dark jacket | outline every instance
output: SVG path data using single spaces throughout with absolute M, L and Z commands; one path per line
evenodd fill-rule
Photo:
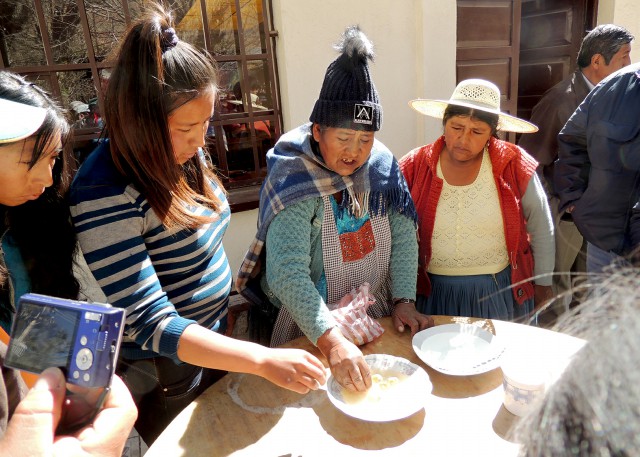
M 538 172 L 549 195 L 556 195 L 553 185 L 554 163 L 558 156 L 558 144 L 557 137 L 559 132 L 579 105 L 591 90 L 579 68 L 569 76 L 548 90 L 533 108 L 530 121 L 539 127 L 539 132 L 523 135 L 517 143 L 539 162 Z
M 575 204 L 573 219 L 585 239 L 599 248 L 620 255 L 626 255 L 640 244 L 639 187 L 640 171 L 640 64 L 635 64 L 624 68 L 605 79 L 588 95 L 561 131 L 558 138 L 560 148 L 555 173 L 555 186 L 560 198 L 561 210 Z

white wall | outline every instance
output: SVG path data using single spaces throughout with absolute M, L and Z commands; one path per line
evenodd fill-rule
M 456 2 L 452 1 L 440 1 L 424 0 L 415 2 L 421 5 L 415 16 L 418 47 L 416 57 L 415 68 L 418 75 L 418 84 L 416 88 L 416 96 L 410 97 L 445 99 L 449 99 L 456 85 L 456 23 L 457 19 Z M 410 113 L 417 115 L 418 126 L 415 135 L 417 140 L 414 147 L 432 142 L 442 134 L 442 120 L 419 115 L 409 108 Z
M 401 157 L 412 149 L 435 139 L 441 132 L 441 122 L 421 116 L 408 107 L 408 100 L 420 97 L 448 98 L 455 86 L 455 66 L 456 46 L 455 25 L 456 1 L 408 0 L 273 0 L 274 21 L 278 36 L 276 49 L 280 79 L 282 107 L 285 132 L 307 121 L 319 94 L 327 67 L 338 55 L 333 47 L 346 27 L 357 23 L 375 45 L 376 58 L 371 67 L 372 76 L 383 106 L 383 125 L 376 137 L 386 144 L 397 157 Z M 233 214 L 230 227 L 223 240 L 234 276 L 255 233 L 257 214 L 256 210 Z
M 273 0 L 275 27 L 279 35 L 276 48 L 282 92 L 281 96 L 285 131 L 307 122 L 320 90 L 327 67 L 338 55 L 333 47 L 347 25 L 358 24 L 375 45 L 376 58 L 371 67 L 372 76 L 380 96 L 383 109 L 383 125 L 377 136 L 398 158 L 426 140 L 422 117 L 408 107 L 408 101 L 416 97 L 449 96 L 455 84 L 455 25 L 455 1 L 435 2 L 427 0 L 402 1 L 392 0 Z
M 234 279 L 237 277 L 237 273 L 244 256 L 256 233 L 257 224 L 258 210 L 253 210 L 233 213 L 231 219 L 230 224 L 223 239 L 223 245 L 229 261 Z
M 626 28 L 636 37 L 632 45 L 631 59 L 632 63 L 640 62 L 640 3 L 636 0 L 599 0 L 597 20 L 598 24 L 612 23 Z

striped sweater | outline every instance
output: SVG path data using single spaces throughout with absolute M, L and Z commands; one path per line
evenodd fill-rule
M 111 158 L 108 142 L 104 142 L 90 156 L 81 167 L 73 181 L 70 198 L 72 218 L 85 259 L 111 305 L 126 309 L 127 314 L 124 341 L 120 352 L 127 358 L 147 358 L 161 355 L 177 359 L 178 341 L 185 328 L 195 322 L 207 328 L 216 329 L 221 319 L 226 315 L 232 275 L 221 240 L 230 220 L 230 210 L 223 190 L 213 183 L 215 193 L 222 202 L 222 210 L 215 221 L 198 229 L 166 230 L 147 201 L 117 170 Z M 198 208 L 199 214 L 214 215 L 210 209 Z

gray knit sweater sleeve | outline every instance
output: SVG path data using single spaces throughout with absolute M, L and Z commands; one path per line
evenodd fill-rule
M 539 178 L 535 173 L 530 180 L 526 190 L 522 198 L 523 213 L 527 222 L 527 231 L 530 236 L 530 240 L 534 258 L 534 266 L 535 284 L 543 286 L 551 286 L 555 262 L 555 247 L 554 226 L 547 198 Z

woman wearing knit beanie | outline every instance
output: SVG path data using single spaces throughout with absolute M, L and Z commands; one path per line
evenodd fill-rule
M 398 332 L 409 327 L 412 334 L 431 325 L 432 319 L 415 311 L 415 300 L 417 265 L 416 213 L 407 185 L 391 152 L 374 137 L 382 122 L 382 109 L 368 66 L 373 57 L 373 45 L 356 25 L 346 29 L 336 49 L 341 53 L 328 67 L 319 97 L 307 123 L 283 135 L 267 156 L 268 174 L 261 191 L 258 231 L 238 273 L 237 289 L 260 310 L 272 315 L 275 322 L 269 341 L 273 347 L 305 334 L 328 359 L 334 378 L 348 389 L 362 391 L 371 385 L 370 372 L 361 352 L 340 330 L 330 308 L 353 290 L 366 283 L 375 301 L 366 311 L 373 318 L 391 315 Z

